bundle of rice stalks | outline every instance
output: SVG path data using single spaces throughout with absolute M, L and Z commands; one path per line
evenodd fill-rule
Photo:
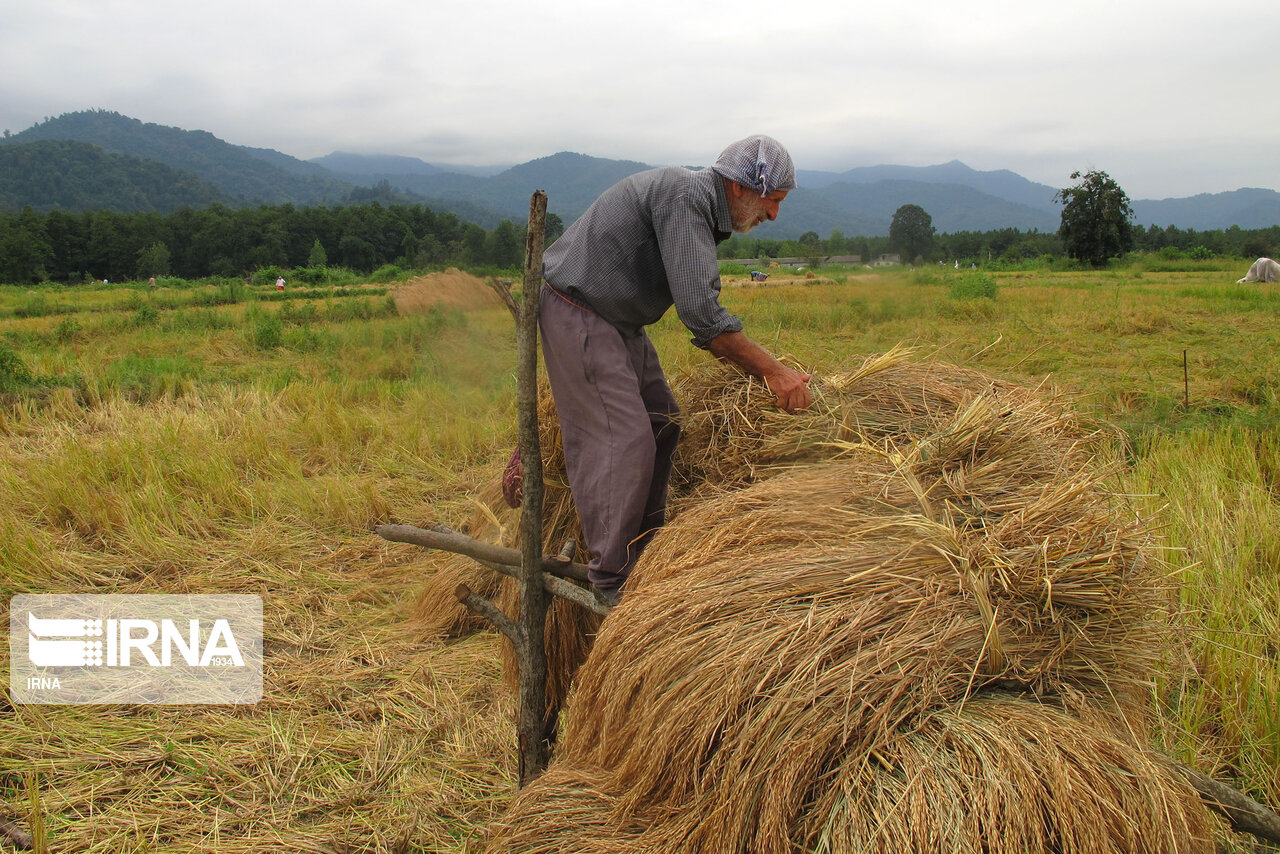
M 902 445 L 934 433 L 979 401 L 1035 431 L 1039 440 L 1069 461 L 1078 463 L 1088 452 L 1092 433 L 1061 397 L 1041 394 L 956 365 L 911 361 L 909 350 L 901 347 L 869 357 L 851 370 L 816 376 L 810 385 L 815 400 L 811 408 L 789 415 L 778 410 L 764 383 L 718 361 L 703 363 L 672 379 L 672 389 L 680 405 L 682 436 L 671 487 L 677 502 L 705 488 L 732 489 L 760 479 L 786 467 L 831 458 L 844 443 L 890 441 Z
M 412 628 L 423 638 L 436 639 L 466 635 L 487 627 L 485 621 L 469 611 L 456 600 L 454 591 L 461 583 L 488 599 L 498 594 L 501 588 L 500 576 L 471 559 L 453 553 L 442 553 L 436 562 L 435 569 L 417 595 L 411 611 Z M 482 541 L 505 544 L 513 538 L 508 532 L 518 527 L 518 512 L 509 510 L 503 502 L 500 479 L 493 479 L 474 498 L 475 507 L 462 532 Z
M 633 803 L 680 802 L 704 790 L 767 786 L 771 797 L 803 798 L 835 755 L 866 755 L 888 734 L 931 709 L 953 705 L 988 686 L 1018 686 L 1044 697 L 1076 690 L 1119 719 L 1135 716 L 1159 645 L 1155 611 L 1156 581 L 1142 557 L 1140 531 L 1118 529 L 1101 505 L 1084 502 L 1077 483 L 1026 489 L 1024 512 L 996 527 L 972 526 L 963 509 L 925 511 L 916 490 L 887 457 L 868 452 L 850 460 L 815 466 L 764 482 L 687 513 L 660 534 L 638 568 L 628 600 L 604 623 L 589 661 L 579 672 L 565 732 L 565 759 L 622 773 Z M 775 754 L 761 745 L 788 745 Z
M 1074 484 L 1075 492 L 1058 489 L 1058 505 L 1093 489 L 1077 472 L 1087 466 L 1094 437 L 1064 403 L 956 366 L 913 362 L 902 348 L 869 358 L 850 371 L 814 381 L 815 406 L 792 416 L 781 412 L 761 382 L 719 362 L 707 362 L 672 378 L 672 388 L 682 408 L 682 436 L 672 486 L 671 515 L 677 518 L 752 482 L 801 466 L 846 455 L 873 441 L 911 464 L 897 467 L 915 474 L 902 480 L 923 519 L 954 505 L 953 524 L 958 530 L 987 529 L 1011 514 L 1024 513 L 1040 484 Z M 540 422 L 546 492 L 543 532 L 545 548 L 552 551 L 571 536 L 579 539 L 578 560 L 587 561 L 567 480 L 553 400 L 545 386 L 540 393 Z M 558 602 L 548 623 L 549 702 L 556 707 L 589 649 L 598 619 Z M 444 576 L 428 590 L 458 625 L 470 625 L 470 618 L 452 599 L 457 576 Z M 502 503 L 496 479 L 487 506 L 516 547 L 517 515 Z M 663 544 L 678 540 L 661 536 L 650 547 L 646 565 L 678 571 L 690 563 L 663 553 Z M 986 574 L 974 576 L 974 584 L 985 585 L 991 572 L 998 572 L 1001 558 L 988 559 Z M 714 544 L 726 539 L 711 519 L 703 523 Z M 992 635 L 990 656 L 1000 658 L 1002 637 Z M 504 609 L 514 610 L 516 598 L 512 590 L 503 595 Z M 507 650 L 508 682 L 515 683 L 514 661 Z M 833 538 L 845 529 L 812 534 L 814 538 Z M 1055 592 L 1062 597 L 1070 591 L 1070 582 Z M 634 589 L 646 582 L 637 577 L 628 585 Z
M 1214 822 L 1196 794 L 1167 762 L 1135 746 L 1131 741 L 1058 708 L 1008 695 L 975 699 L 961 708 L 936 710 L 885 738 L 875 753 L 843 756 L 825 768 L 820 789 L 745 804 L 714 788 L 698 792 L 691 801 L 629 805 L 624 795 L 629 781 L 619 772 L 559 763 L 517 797 L 510 809 L 490 830 L 488 851 L 539 854 L 564 851 L 729 852 L 864 852 L 868 854 L 986 854 L 993 851 L 1068 854 L 1197 854 L 1214 851 Z
M 1046 701 L 1077 696 L 1105 722 L 1096 738 L 1140 730 L 1145 693 L 1160 646 L 1161 577 L 1145 555 L 1146 533 L 1100 486 L 1101 473 L 1084 465 L 1082 434 L 1054 407 L 974 395 L 906 444 L 833 443 L 826 451 L 840 458 L 807 465 L 689 507 L 655 537 L 628 585 L 629 595 L 602 627 L 590 657 L 577 676 L 557 768 L 603 775 L 615 821 L 646 826 L 641 851 L 918 850 L 884 831 L 881 797 L 906 798 L 898 766 L 910 764 L 902 739 L 923 733 L 948 710 L 981 706 L 985 693 L 1014 689 Z M 921 850 L 1059 851 L 1032 831 L 1070 839 L 1069 850 L 1203 850 L 1163 844 L 1164 837 L 1100 821 L 1088 805 L 1060 805 L 1071 816 L 1042 817 L 1071 786 L 1038 784 L 1020 808 L 1033 817 L 997 823 L 1007 803 L 975 823 L 935 810 L 967 803 L 971 773 L 957 770 L 957 780 L 910 802 Z M 1109 790 L 1117 811 L 1150 802 L 1153 833 L 1166 826 L 1165 801 L 1179 801 L 1161 782 L 1146 790 L 1120 775 Z M 1136 749 L 1072 752 L 1064 780 L 1097 780 L 1109 773 L 1098 758 Z M 1181 808 L 1172 832 L 1178 840 L 1206 838 L 1207 817 Z M 864 775 L 878 765 L 888 769 L 884 790 L 874 789 Z M 1039 730 L 1027 736 L 1008 755 L 1036 748 Z M 979 738 L 968 728 L 950 738 L 958 748 Z M 1005 843 L 982 848 L 982 836 L 996 831 Z M 850 809 L 872 795 L 875 814 Z

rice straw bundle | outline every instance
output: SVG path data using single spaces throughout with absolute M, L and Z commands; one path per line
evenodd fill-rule
M 454 591 L 462 583 L 478 594 L 490 599 L 501 590 L 500 576 L 471 559 L 457 554 L 443 553 L 434 572 L 429 576 L 414 602 L 411 617 L 414 630 L 426 638 L 440 638 L 461 636 L 488 627 L 483 619 L 473 614 L 456 600 Z M 518 528 L 518 513 L 509 509 L 502 498 L 500 478 L 489 481 L 474 499 L 475 508 L 470 518 L 462 528 L 462 532 L 482 541 L 506 544 L 512 537 L 507 533 Z
M 613 771 L 627 786 L 620 796 L 627 811 L 654 803 L 687 803 L 710 791 L 718 803 L 739 805 L 734 821 L 770 803 L 783 819 L 768 829 L 768 838 L 782 838 L 834 763 L 875 752 L 892 733 L 931 710 L 953 706 L 986 687 L 1018 685 L 1045 697 L 1077 691 L 1118 720 L 1136 715 L 1137 697 L 1158 648 L 1151 614 L 1156 588 L 1140 552 L 1140 531 L 1116 531 L 1096 505 L 1064 505 L 1062 495 L 1081 496 L 1074 483 L 1029 491 L 1023 532 L 1011 523 L 992 529 L 1017 547 L 1004 553 L 983 527 L 968 528 L 934 508 L 930 519 L 917 498 L 918 491 L 888 455 L 866 451 L 849 459 L 807 467 L 692 509 L 659 534 L 634 577 L 635 588 L 602 627 L 590 658 L 579 672 L 564 731 L 563 762 Z M 1063 602 L 1053 590 L 1060 583 L 1071 591 Z M 722 834 L 737 826 L 727 819 Z
M 834 393 L 904 408 L 911 434 L 853 432 L 859 442 L 806 421 L 790 442 L 748 434 L 751 451 L 768 459 L 771 477 L 744 488 L 712 494 L 708 483 L 655 538 L 628 584 L 628 597 L 603 626 L 573 688 L 560 755 L 545 781 L 529 789 L 494 831 L 491 850 L 797 851 L 1210 851 L 1210 820 L 1196 797 L 1125 734 L 1140 731 L 1144 693 L 1160 643 L 1161 577 L 1145 555 L 1146 531 L 1120 513 L 1090 459 L 1091 437 L 1066 410 L 1011 387 L 993 391 L 963 373 L 951 392 L 920 392 L 930 403 L 909 411 L 902 364 L 888 362 Z M 571 814 L 563 788 L 592 793 L 593 827 L 565 843 L 557 816 Z M 1010 691 L 1090 710 L 1082 717 L 1024 700 L 998 705 L 991 693 Z M 896 392 L 867 395 L 867 382 L 897 364 Z M 743 416 L 736 440 L 755 423 Z
M 1077 463 L 1094 437 L 1061 397 L 1045 396 L 973 370 L 949 364 L 911 361 L 909 350 L 901 347 L 865 358 L 863 363 L 847 371 L 817 376 L 809 383 L 815 400 L 811 408 L 789 415 L 778 410 L 764 384 L 731 366 L 716 362 L 704 363 L 672 378 L 672 389 L 680 406 L 682 435 L 671 486 L 677 503 L 705 486 L 731 490 L 793 465 L 831 458 L 842 444 L 887 440 L 904 445 L 932 433 L 980 400 L 1036 430 L 1040 440 Z
M 1065 854 L 1205 854 L 1214 851 L 1214 822 L 1195 792 L 1167 763 L 1122 737 L 1059 708 L 1011 696 L 976 698 L 961 708 L 935 710 L 885 740 L 877 751 L 828 767 L 823 788 L 785 826 L 785 836 L 770 830 L 782 820 L 775 802 L 764 798 L 746 811 L 713 789 L 699 792 L 691 802 L 628 806 L 621 795 L 627 782 L 620 774 L 560 762 L 516 797 L 509 811 L 491 827 L 487 851 L 526 854 L 635 851 L 653 852 L 864 852 L 868 854 L 985 854 L 996 851 Z

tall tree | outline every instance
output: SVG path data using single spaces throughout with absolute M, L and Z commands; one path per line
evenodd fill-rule
M 145 278 L 160 275 L 169 275 L 171 268 L 171 252 L 163 241 L 156 241 L 149 246 L 139 251 L 136 273 L 139 278 Z
M 1059 234 L 1063 238 L 1065 252 L 1071 257 L 1088 263 L 1096 267 L 1105 264 L 1108 259 L 1121 255 L 1133 247 L 1132 209 L 1127 194 L 1105 171 L 1092 170 L 1082 175 L 1079 171 L 1071 173 L 1071 179 L 1078 182 L 1073 186 L 1059 190 L 1054 197 L 1055 202 L 1063 204 Z
M 328 260 L 327 254 L 318 236 L 314 242 L 308 257 L 308 267 L 313 268 L 323 268 L 327 266 Z
M 905 260 L 909 261 L 927 255 L 933 246 L 935 229 L 932 225 L 932 218 L 920 205 L 904 204 L 897 209 L 891 221 L 889 232 L 889 244 L 902 254 Z

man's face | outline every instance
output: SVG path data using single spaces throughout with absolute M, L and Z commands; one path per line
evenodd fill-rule
M 771 221 L 777 218 L 781 202 L 785 199 L 788 191 L 782 190 L 773 191 L 763 197 L 753 190 L 729 180 L 728 185 L 729 190 L 728 194 L 733 230 L 739 233 L 746 233 L 760 223 L 767 220 Z

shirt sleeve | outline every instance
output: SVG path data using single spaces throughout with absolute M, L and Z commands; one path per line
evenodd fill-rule
M 719 302 L 721 285 L 713 233 L 714 214 L 708 205 L 699 203 L 687 185 L 668 202 L 653 212 L 653 225 L 672 298 L 679 319 L 693 335 L 692 344 L 703 349 L 708 348 L 712 339 L 723 333 L 741 331 L 743 326 L 738 317 L 729 313 Z

